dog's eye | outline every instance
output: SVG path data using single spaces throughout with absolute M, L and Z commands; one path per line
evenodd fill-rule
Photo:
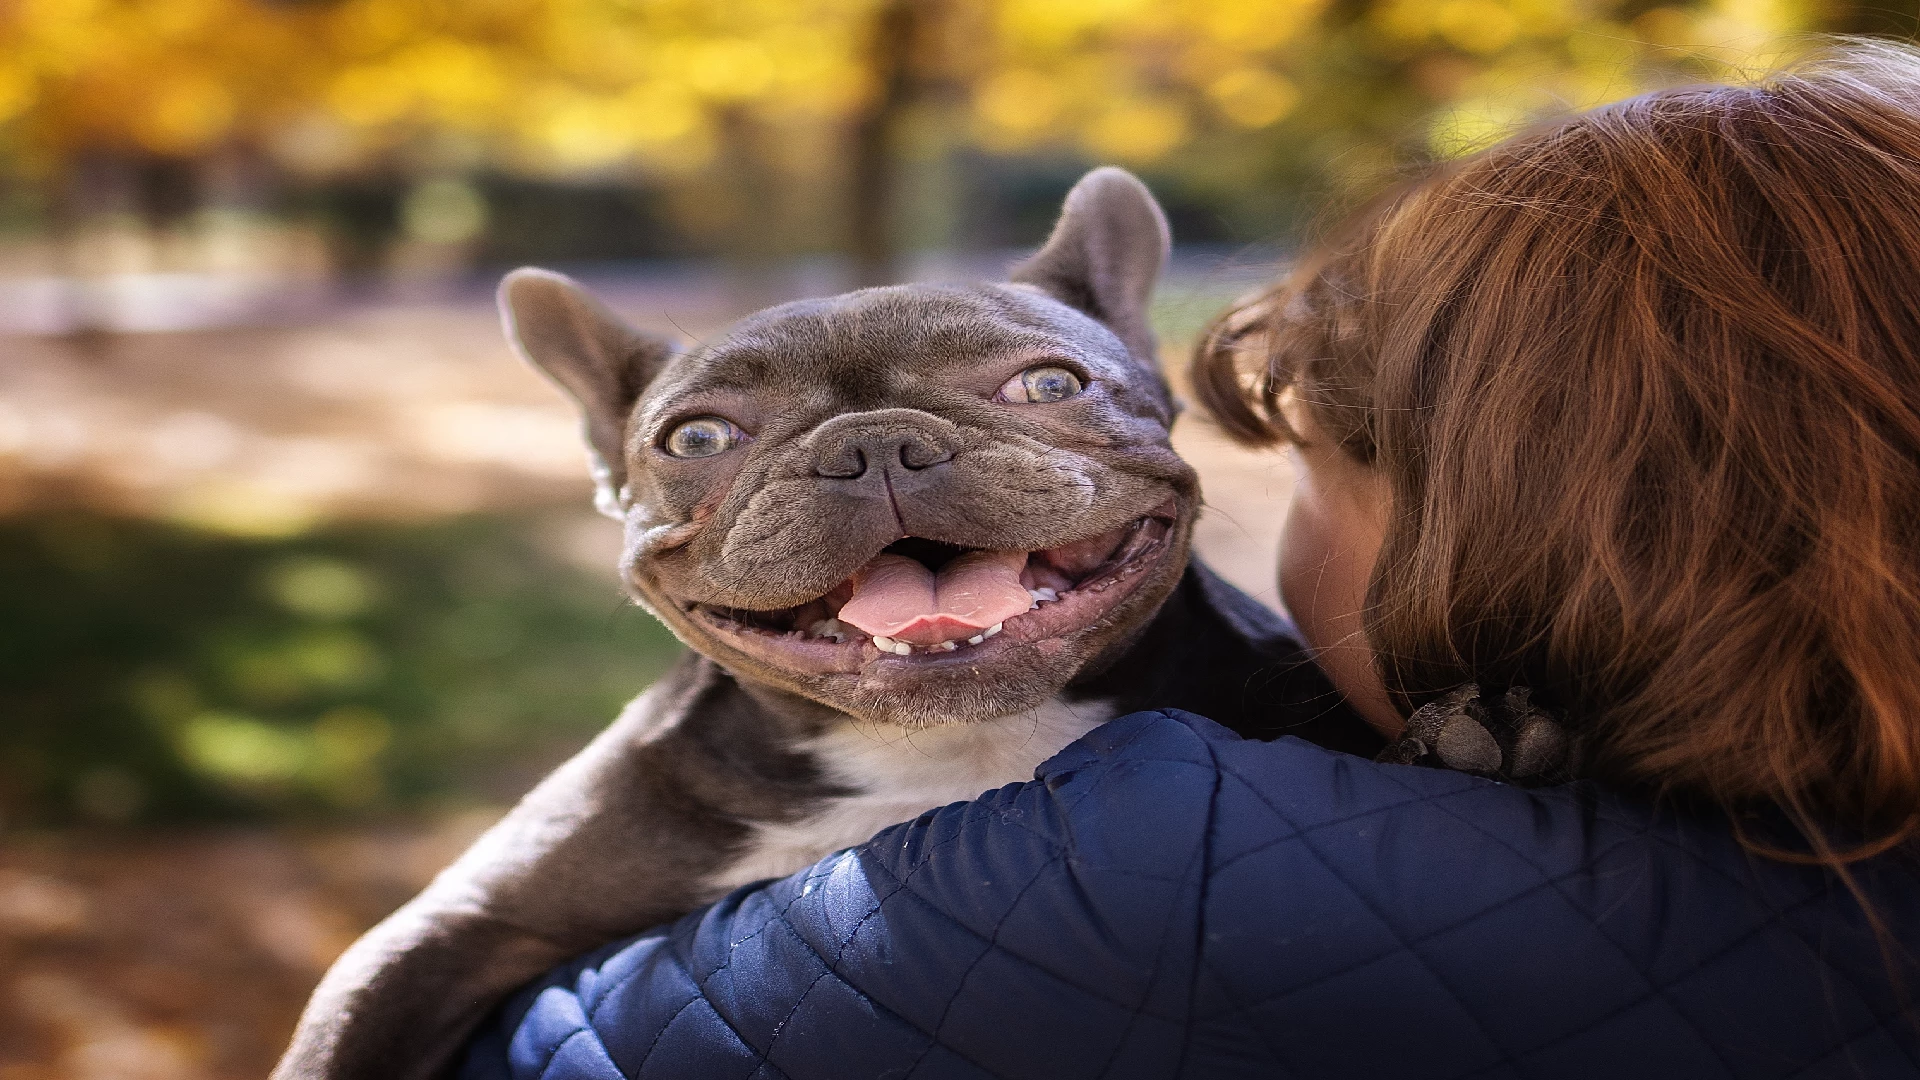
M 1081 393 L 1084 387 L 1079 377 L 1068 369 L 1056 366 L 1039 366 L 1025 370 L 1009 380 L 999 389 L 999 396 L 1010 402 L 1047 403 L 1063 400 Z
M 668 435 L 665 442 L 665 449 L 670 455 L 680 458 L 694 459 L 714 456 L 723 453 L 738 444 L 742 434 L 737 427 L 725 419 L 714 416 L 703 416 L 688 420 L 676 426 Z

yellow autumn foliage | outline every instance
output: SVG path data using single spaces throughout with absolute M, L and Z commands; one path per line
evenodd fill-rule
M 1165 159 L 1210 132 L 1258 132 L 1365 88 L 1355 71 L 1411 70 L 1430 102 L 1430 145 L 1444 153 L 1475 145 L 1544 108 L 1575 106 L 1636 89 L 1653 71 L 1695 71 L 1772 51 L 1818 21 L 1811 0 L 1705 0 L 1646 10 L 1615 0 L 1378 0 L 1335 13 L 1324 0 L 337 0 L 328 3 L 257 0 L 16 0 L 0 8 L 0 136 L 19 159 L 52 166 L 94 147 L 189 157 L 228 144 L 249 144 L 298 166 L 360 162 L 426 132 L 455 136 L 516 167 L 565 171 L 631 160 L 700 160 L 712 150 L 717 125 L 743 110 L 778 124 L 841 125 L 880 95 L 872 42 L 877 20 L 894 4 L 911 4 L 921 28 L 911 55 L 900 59 L 924 85 L 941 88 L 939 120 L 990 152 L 1055 146 L 1139 165 Z

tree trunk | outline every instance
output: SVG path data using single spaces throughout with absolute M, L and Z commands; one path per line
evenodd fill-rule
M 867 58 L 877 92 L 853 120 L 850 133 L 850 173 L 848 187 L 848 249 L 858 287 L 896 282 L 899 270 L 894 221 L 900 176 L 898 127 L 919 90 L 914 61 L 915 45 L 933 0 L 888 0 L 877 9 L 869 31 Z

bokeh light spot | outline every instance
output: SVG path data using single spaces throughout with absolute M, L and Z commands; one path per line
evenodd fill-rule
M 265 585 L 270 595 L 289 611 L 315 619 L 342 619 L 362 613 L 370 607 L 377 593 L 376 584 L 366 572 L 341 560 L 317 556 L 304 556 L 286 560 L 271 567 L 266 576 Z
M 484 230 L 487 220 L 486 205 L 481 195 L 470 183 L 456 179 L 441 178 L 426 181 L 415 186 L 404 202 L 402 213 L 405 230 L 413 239 L 436 244 L 456 244 L 472 240 Z
M 1299 92 L 1289 81 L 1268 71 L 1250 67 L 1233 70 L 1208 85 L 1208 95 L 1222 114 L 1233 123 L 1246 128 L 1260 128 L 1278 122 L 1292 111 L 1299 99 Z
M 1118 102 L 1092 124 L 1086 136 L 1087 146 L 1099 156 L 1127 162 L 1149 162 L 1159 159 L 1183 141 L 1189 125 L 1184 110 L 1172 102 L 1144 100 Z
M 181 732 L 180 749 L 187 762 L 215 778 L 240 785 L 284 785 L 300 774 L 310 755 L 308 743 L 299 736 L 253 718 L 231 713 L 210 712 L 191 719 Z

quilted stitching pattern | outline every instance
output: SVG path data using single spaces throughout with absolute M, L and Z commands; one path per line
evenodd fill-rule
M 934 811 L 786 880 L 739 892 L 707 911 L 579 961 L 525 992 L 469 1055 L 464 1080 L 638 1080 L 657 1077 L 810 1078 L 1360 1076 L 1459 1078 L 1920 1076 L 1920 1010 L 1889 986 L 1888 963 L 1852 898 L 1820 871 L 1749 860 L 1717 820 L 1664 813 L 1585 785 L 1526 791 L 1461 775 L 1367 762 L 1296 742 L 1248 743 L 1196 716 L 1144 712 L 1106 724 L 1041 767 L 1040 781 Z M 1862 875 L 1899 940 L 1920 942 L 1920 872 L 1884 859 Z

